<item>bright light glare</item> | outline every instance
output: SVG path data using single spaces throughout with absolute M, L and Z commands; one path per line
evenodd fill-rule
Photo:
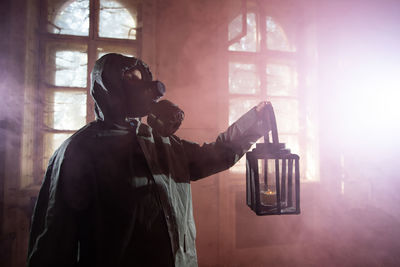
M 369 77 L 363 77 L 364 82 L 363 92 L 360 92 L 360 103 L 365 108 L 357 110 L 360 119 L 365 121 L 365 123 L 371 122 L 377 126 L 394 126 L 398 128 L 400 116 L 400 107 L 399 103 L 400 95 L 400 70 L 397 74 L 388 72 L 384 73 L 371 73 Z M 362 114 L 363 109 L 368 113 L 366 114 Z
M 339 98 L 343 101 L 344 107 L 341 118 L 345 121 L 344 125 L 346 129 L 344 129 L 347 134 L 351 134 L 353 138 L 362 138 L 366 140 L 376 141 L 378 138 L 388 143 L 388 138 L 393 138 L 395 133 L 400 130 L 400 68 L 382 64 L 376 64 L 379 62 L 371 62 L 367 65 L 352 66 L 351 68 L 344 68 L 347 73 L 343 75 L 344 79 L 339 82 L 340 90 L 345 93 Z

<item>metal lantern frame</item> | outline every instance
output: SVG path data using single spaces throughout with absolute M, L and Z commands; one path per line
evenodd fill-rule
M 257 144 L 255 148 L 250 152 L 246 153 L 246 201 L 248 206 L 258 215 L 300 214 L 300 171 L 299 156 L 290 152 L 290 149 L 286 149 L 284 143 L 279 143 L 275 114 L 272 106 L 269 102 L 266 107 L 266 116 L 268 116 L 271 128 L 272 142 L 269 141 L 269 131 L 264 135 L 264 143 Z M 274 177 L 269 176 L 269 171 L 272 166 L 272 173 Z M 267 164 L 272 161 L 273 166 Z M 260 174 L 260 166 L 263 170 Z M 260 159 L 263 166 L 260 165 Z M 260 184 L 260 177 L 262 182 Z

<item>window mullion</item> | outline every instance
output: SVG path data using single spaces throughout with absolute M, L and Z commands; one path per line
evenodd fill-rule
M 47 16 L 48 9 L 47 2 L 46 0 L 40 0 L 39 17 L 39 23 L 40 33 L 42 33 L 46 32 L 47 22 L 48 19 Z
M 94 102 L 90 95 L 91 83 L 91 69 L 93 69 L 96 59 L 97 54 L 96 52 L 97 46 L 96 48 L 96 43 L 92 40 L 90 40 L 88 46 L 88 61 L 87 74 L 88 72 L 87 79 L 87 91 L 86 89 L 87 95 L 86 116 L 86 121 L 89 122 L 93 120 L 94 120 L 94 116 L 93 112 L 94 108 Z
M 35 114 L 34 133 L 34 140 L 35 144 L 33 151 L 33 159 L 39 159 L 40 164 L 33 164 L 33 177 L 34 183 L 40 183 L 43 174 L 42 165 L 42 156 L 44 152 L 43 145 L 43 135 L 42 126 L 44 121 L 43 114 L 44 108 L 42 104 L 36 104 L 34 110 Z M 39 17 L 39 34 L 46 32 L 47 20 L 47 11 L 48 9 L 46 0 L 40 0 Z M 37 71 L 38 79 L 37 90 L 38 99 L 42 102 L 44 98 L 45 92 L 43 89 L 44 72 L 43 68 L 38 68 Z M 39 62 L 38 66 L 44 66 L 45 62 L 45 53 L 46 41 L 42 39 L 39 39 L 39 54 L 38 58 Z
M 46 91 L 42 89 L 44 88 L 44 72 L 45 72 L 43 68 L 38 68 L 37 73 L 39 78 L 38 81 L 38 87 L 37 85 L 38 90 L 37 95 L 40 100 L 41 104 L 35 104 L 35 122 L 34 139 L 36 144 L 34 147 L 34 158 L 39 159 L 40 164 L 34 164 L 33 171 L 34 182 L 40 182 L 43 174 L 42 165 L 42 155 L 44 154 L 43 143 L 43 135 L 42 126 L 44 122 L 44 105 L 42 104 L 45 97 Z M 39 44 L 39 66 L 44 66 L 46 61 L 45 59 L 46 57 L 45 52 L 46 42 L 40 39 Z
M 86 89 L 85 87 L 74 87 L 58 86 L 52 85 L 48 83 L 43 83 L 43 89 L 47 89 L 48 90 L 53 89 L 55 91 L 72 91 L 70 92 L 78 91 L 82 91 Z
M 99 0 L 90 0 L 90 29 L 89 33 L 88 52 L 87 82 L 87 91 L 86 89 L 87 94 L 86 115 L 86 121 L 89 122 L 94 120 L 94 116 L 93 112 L 94 108 L 94 102 L 90 96 L 91 80 L 90 70 L 92 69 L 96 60 L 97 53 L 96 52 L 97 46 L 95 41 L 98 37 L 98 29 L 99 7 Z
M 41 34 L 41 39 L 47 41 L 56 41 L 75 42 L 86 42 L 88 38 L 87 36 L 70 35 L 66 34 L 54 34 L 52 33 L 44 32 L 42 33 Z
M 98 36 L 98 19 L 99 1 L 97 0 L 91 0 L 90 3 L 90 10 L 89 14 L 90 18 L 89 31 L 89 39 L 92 40 L 96 39 Z
M 260 9 L 260 12 L 258 16 L 258 33 L 260 40 L 259 44 L 260 46 L 260 50 L 261 54 L 263 54 L 265 53 L 267 49 L 266 50 L 267 44 L 266 46 L 267 41 L 266 26 L 266 22 L 265 24 L 266 19 L 265 12 L 264 14 L 263 9 Z
M 257 64 L 258 62 L 258 68 L 261 85 L 261 92 L 263 100 L 270 100 L 268 99 L 267 98 L 267 81 L 266 68 L 268 60 L 267 53 L 266 45 L 267 39 L 268 38 L 266 33 L 265 14 L 262 8 L 260 8 L 258 27 L 259 32 L 258 33 L 260 37 L 260 54 Z

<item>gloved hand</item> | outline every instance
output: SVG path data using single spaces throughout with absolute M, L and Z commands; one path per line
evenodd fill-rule
M 269 113 L 269 110 L 273 108 L 272 107 L 271 102 L 267 101 L 262 101 L 256 106 L 256 110 L 259 121 L 262 123 L 262 128 L 265 129 L 265 133 L 268 133 L 273 127 L 273 125 L 271 125 L 275 122 L 271 122 L 271 117 Z
M 184 113 L 178 106 L 167 100 L 161 100 L 151 106 L 147 119 L 148 124 L 159 134 L 164 137 L 169 136 L 175 133 L 179 128 L 184 118 Z

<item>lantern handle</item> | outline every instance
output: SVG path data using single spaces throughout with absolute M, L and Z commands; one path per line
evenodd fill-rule
M 272 143 L 277 145 L 279 144 L 279 140 L 277 127 L 275 114 L 271 103 L 269 102 L 267 102 L 266 109 L 266 116 L 268 116 L 269 121 L 271 129 L 272 141 Z M 267 132 L 264 136 L 264 142 L 266 143 L 270 143 L 269 136 L 269 132 Z

